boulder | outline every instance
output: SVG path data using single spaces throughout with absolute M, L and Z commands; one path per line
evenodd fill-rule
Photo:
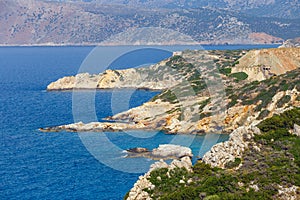
M 294 128 L 292 132 L 292 134 L 297 136 L 300 137 L 300 126 L 296 124 L 294 124 Z
M 163 159 L 172 158 L 181 158 L 186 156 L 191 157 L 193 156 L 191 149 L 187 147 L 183 147 L 178 145 L 169 144 L 165 144 L 163 145 L 159 145 L 159 147 L 153 150 L 151 154 L 152 157 L 163 158 Z

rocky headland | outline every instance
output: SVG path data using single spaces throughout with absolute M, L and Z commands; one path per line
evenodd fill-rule
M 201 134 L 210 132 L 229 133 L 243 125 L 247 126 L 255 125 L 264 119 L 280 113 L 290 107 L 299 106 L 300 48 L 280 48 L 278 49 L 271 49 L 244 51 L 187 51 L 177 54 L 170 58 L 152 66 L 143 68 L 122 70 L 108 70 L 101 74 L 96 75 L 82 74 L 72 77 L 66 77 L 50 84 L 47 90 L 90 89 L 121 88 L 137 88 L 158 89 L 163 91 L 151 100 L 138 107 L 129 110 L 106 118 L 113 122 L 95 122 L 87 124 L 80 123 L 40 129 L 44 131 L 114 131 L 138 129 L 149 129 L 162 130 L 170 134 L 183 133 Z

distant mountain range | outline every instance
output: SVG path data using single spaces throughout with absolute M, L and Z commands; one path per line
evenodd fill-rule
M 98 44 L 116 34 L 135 28 L 153 27 L 176 31 L 189 36 L 195 41 L 208 44 L 233 43 L 278 43 L 290 38 L 298 37 L 300 32 L 299 0 L 261 0 L 236 1 L 226 0 L 214 0 L 210 1 L 200 0 L 195 1 L 191 0 L 80 0 L 62 0 L 58 1 L 34 0 L 0 0 L 0 44 L 5 45 L 57 44 Z M 165 38 L 166 44 L 176 43 L 176 38 Z
M 172 9 L 176 8 L 187 9 L 196 9 L 206 7 L 239 11 L 243 13 L 250 15 L 268 17 L 291 18 L 300 18 L 300 4 L 299 0 L 53 0 L 51 1 L 66 2 L 89 2 L 101 4 L 112 5 L 125 5 L 133 7 L 158 8 L 167 8 Z

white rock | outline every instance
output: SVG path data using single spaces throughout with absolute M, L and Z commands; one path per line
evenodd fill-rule
M 300 137 L 300 126 L 296 124 L 294 124 L 294 128 L 292 132 L 292 134 L 297 136 Z
M 152 154 L 153 156 L 158 157 L 162 157 L 162 158 L 166 157 L 166 158 L 170 157 L 180 158 L 185 156 L 189 156 L 192 157 L 193 155 L 191 149 L 187 147 L 183 147 L 178 145 L 166 144 L 162 145 L 159 145 L 159 147 L 155 149 L 153 149 Z

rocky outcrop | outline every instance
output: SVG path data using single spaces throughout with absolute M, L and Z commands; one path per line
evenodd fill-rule
M 292 134 L 297 136 L 300 137 L 300 126 L 296 124 L 294 124 L 294 129 L 292 130 Z
M 151 151 L 145 148 L 135 148 L 127 150 L 125 151 L 129 154 L 125 157 L 144 157 L 153 159 L 157 160 L 164 159 L 162 160 L 173 159 L 178 159 L 186 156 L 191 157 L 193 156 L 192 152 L 190 148 L 184 147 L 178 145 L 168 144 L 162 144 L 157 148 L 156 148 Z
M 273 76 L 274 75 L 279 75 L 298 68 L 300 67 L 300 48 L 279 48 L 277 49 L 271 49 L 253 50 L 249 52 L 239 60 L 239 64 L 236 65 L 236 67 L 232 68 L 232 73 L 241 72 L 245 72 L 248 76 L 248 80 L 251 81 L 260 80 L 258 81 L 264 80 Z
M 242 126 L 237 129 L 230 134 L 230 137 L 228 141 L 214 145 L 209 152 L 208 152 L 204 155 L 202 160 L 207 164 L 208 164 L 214 167 L 225 168 L 226 163 L 232 162 L 238 157 L 240 158 L 243 154 L 243 152 L 247 149 L 249 144 L 251 140 L 256 134 L 260 134 L 260 130 L 256 127 L 246 127 Z M 259 150 L 258 146 L 255 149 Z
M 144 190 L 153 190 L 155 187 L 149 180 L 152 171 L 163 168 L 167 168 L 169 172 L 171 170 L 172 170 L 176 168 L 185 168 L 187 171 L 192 172 L 192 165 L 191 158 L 188 156 L 181 157 L 183 158 L 173 160 L 169 166 L 165 161 L 161 160 L 155 163 L 150 166 L 150 170 L 144 175 L 139 177 L 139 180 L 135 183 L 133 188 L 130 190 L 128 195 L 127 200 L 148 200 L 152 199 L 150 195 Z
M 179 82 L 173 77 L 171 73 L 166 73 L 161 77 L 153 76 L 149 76 L 152 74 L 160 71 L 163 66 L 163 62 L 148 68 L 140 68 L 136 69 L 132 68 L 123 70 L 107 70 L 100 74 L 93 74 L 93 75 L 86 73 L 79 74 L 75 76 L 71 76 L 62 78 L 54 82 L 50 83 L 47 87 L 47 91 L 58 90 L 84 89 L 105 89 L 128 88 L 145 89 L 160 90 L 172 87 Z
M 190 113 L 184 118 L 180 119 L 179 104 L 172 104 L 168 102 L 164 102 L 159 99 L 155 101 L 144 103 L 143 105 L 115 115 L 106 119 L 113 121 L 111 122 L 94 122 L 86 124 L 81 122 L 65 125 L 43 128 L 39 129 L 44 132 L 56 132 L 60 131 L 79 132 L 105 132 L 128 130 L 163 130 L 167 133 L 172 134 L 182 133 L 183 134 L 200 134 L 212 132 L 229 133 L 233 131 L 242 125 L 246 126 L 257 125 L 262 119 L 257 119 L 261 112 L 255 110 L 257 105 L 236 105 L 228 109 L 226 112 L 214 113 L 214 116 L 210 116 L 202 118 L 198 117 L 197 121 L 193 121 L 193 116 L 197 115 L 197 113 Z M 272 101 L 266 107 L 268 114 L 264 118 L 270 117 L 276 114 L 280 114 L 290 107 L 287 105 L 300 106 L 300 101 L 296 100 L 300 93 L 296 90 L 288 90 L 286 91 L 282 91 L 273 96 Z M 285 103 L 283 107 L 278 107 L 278 103 L 283 97 L 289 95 L 291 98 L 289 102 Z M 204 114 L 206 110 L 210 110 L 213 104 L 207 104 L 203 109 Z M 186 113 L 188 109 L 181 109 Z M 192 104 L 186 100 L 187 105 Z M 172 112 L 172 111 L 177 109 L 177 111 Z
M 300 37 L 293 39 L 289 39 L 284 42 L 280 47 L 281 48 L 287 48 L 296 47 L 300 47 Z
M 153 149 L 152 154 L 154 157 L 169 158 L 181 158 L 186 156 L 191 157 L 193 156 L 192 153 L 191 149 L 187 147 L 182 147 L 178 145 L 166 144 L 162 145 L 159 145 L 159 147 L 155 149 Z
M 141 123 L 137 124 L 131 123 L 119 123 L 99 122 L 94 122 L 86 124 L 85 125 L 82 121 L 77 123 L 72 124 L 57 126 L 44 128 L 40 128 L 40 131 L 45 132 L 58 132 L 62 131 L 75 132 L 105 132 L 103 131 L 115 132 L 125 130 L 130 130 L 147 129 L 147 127 Z
M 287 187 L 283 187 L 279 185 L 278 195 L 277 193 L 276 198 L 276 199 L 283 200 L 296 200 L 300 199 L 299 188 L 299 187 L 294 185 L 290 187 L 286 188 Z

